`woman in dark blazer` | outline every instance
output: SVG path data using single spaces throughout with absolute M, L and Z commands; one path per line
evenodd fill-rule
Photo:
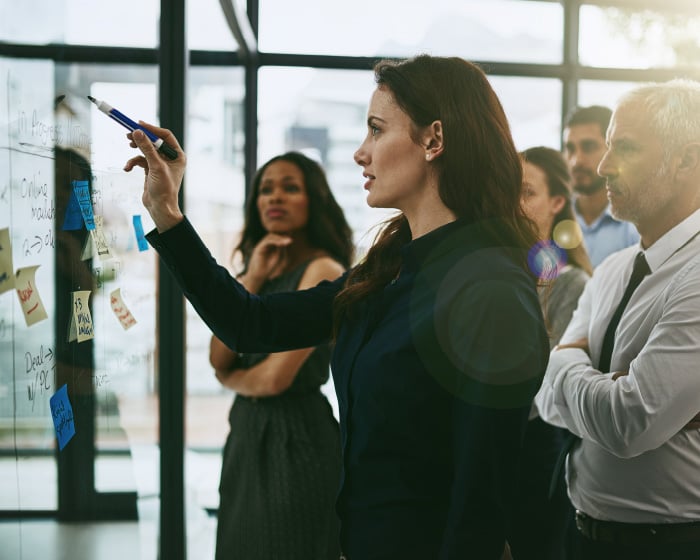
M 376 83 L 367 114 L 367 135 L 354 156 L 362 168 L 368 205 L 399 210 L 386 224 L 364 260 L 335 282 L 324 282 L 311 289 L 262 297 L 247 293 L 212 257 L 176 204 L 186 158 L 169 130 L 150 127 L 167 142 L 179 147 L 177 160 L 163 160 L 143 134 L 134 131 L 131 142 L 144 153 L 127 162 L 126 171 L 140 165 L 147 170 L 142 200 L 157 227 L 148 237 L 179 282 L 189 300 L 219 339 L 239 352 L 272 352 L 312 346 L 333 339 L 332 371 L 339 401 L 343 468 L 336 508 L 341 521 L 341 548 L 348 559 L 500 559 L 514 518 L 510 515 L 522 439 L 532 401 L 547 362 L 548 344 L 533 275 L 527 270 L 527 250 L 538 241 L 532 225 L 523 215 L 520 204 L 521 166 L 501 104 L 480 68 L 461 59 L 421 56 L 401 62 L 383 61 L 375 66 Z

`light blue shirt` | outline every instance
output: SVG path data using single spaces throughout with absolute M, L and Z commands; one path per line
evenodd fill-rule
M 588 225 L 579 213 L 574 203 L 574 212 L 582 231 L 586 248 L 593 267 L 597 267 L 608 255 L 625 248 L 638 243 L 640 238 L 635 226 L 629 222 L 619 221 L 611 215 L 609 204 L 599 217 L 592 223 Z

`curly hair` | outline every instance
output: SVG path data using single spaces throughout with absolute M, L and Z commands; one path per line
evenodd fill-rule
M 304 178 L 307 196 L 309 200 L 308 220 L 306 231 L 309 242 L 313 247 L 323 250 L 348 269 L 353 259 L 354 248 L 351 229 L 342 210 L 333 195 L 323 169 L 319 164 L 301 153 L 292 151 L 274 157 L 261 166 L 254 176 L 251 193 L 246 204 L 244 226 L 240 242 L 233 252 L 241 252 L 245 269 L 256 245 L 267 233 L 262 223 L 257 206 L 260 183 L 267 167 L 273 163 L 283 161 L 291 163 L 299 168 Z

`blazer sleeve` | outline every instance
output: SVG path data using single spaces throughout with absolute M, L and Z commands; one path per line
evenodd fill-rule
M 261 296 L 250 294 L 227 270 L 216 262 L 186 217 L 180 224 L 160 234 L 155 229 L 145 236 L 175 278 L 187 299 L 214 334 L 236 352 L 276 352 L 319 345 L 328 341 L 332 333 L 332 309 L 334 297 L 344 284 L 345 275 L 332 282 L 324 281 L 312 289 Z

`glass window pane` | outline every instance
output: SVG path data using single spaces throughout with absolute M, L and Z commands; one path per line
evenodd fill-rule
M 189 218 L 219 263 L 227 266 L 243 224 L 243 210 L 245 191 L 243 141 L 243 119 L 244 73 L 242 68 L 197 68 L 188 70 L 188 102 L 186 142 L 188 161 L 185 195 L 185 207 Z M 216 519 L 207 513 L 218 508 L 218 489 L 221 467 L 221 451 L 229 430 L 228 413 L 235 394 L 219 384 L 209 363 L 209 344 L 211 332 L 188 302 L 186 306 L 187 351 L 186 442 L 187 528 L 189 557 L 213 559 Z
M 219 0 L 199 0 L 186 2 L 187 14 L 187 34 L 188 48 L 194 50 L 213 50 L 236 51 L 238 46 L 224 16 Z
M 259 48 L 264 52 L 277 52 L 361 56 L 412 56 L 421 52 L 437 55 L 458 55 L 474 60 L 550 62 L 555 63 L 562 61 L 563 14 L 559 3 L 516 0 L 491 0 L 487 2 L 476 0 L 433 0 L 427 9 L 424 0 L 397 0 L 378 2 L 374 0 L 357 0 L 353 2 L 329 2 L 325 0 L 305 0 L 301 3 L 282 0 L 267 0 L 260 3 Z
M 601 105 L 614 109 L 619 97 L 639 84 L 635 82 L 607 81 L 590 80 L 581 80 L 579 83 L 578 98 L 580 106 Z
M 124 136 L 127 131 L 87 102 L 94 190 L 94 212 L 102 217 L 111 257 L 93 259 L 94 290 L 92 299 L 95 328 L 95 370 L 93 382 L 97 397 L 96 420 L 96 489 L 101 492 L 118 491 L 136 491 L 140 526 L 146 528 L 144 535 L 152 535 L 158 523 L 159 467 L 156 329 L 156 254 L 151 248 L 139 243 L 136 223 L 140 223 L 143 233 L 154 227 L 141 202 L 142 172 L 124 173 L 122 168 L 127 159 L 136 155 Z M 157 123 L 157 69 L 153 67 L 73 65 L 65 73 L 72 78 L 66 85 L 76 92 L 84 92 L 115 107 L 132 119 Z M 156 543 L 147 539 L 141 545 L 155 549 Z
M 29 61 L 0 58 L 0 151 L 0 230 L 6 230 L 1 243 L 5 259 L 10 255 L 12 264 L 6 262 L 0 271 L 0 432 L 0 510 L 54 510 L 57 506 L 57 479 L 55 453 L 56 440 L 49 400 L 57 390 L 56 365 L 58 360 L 55 328 L 56 300 L 54 288 L 55 262 L 55 233 L 53 225 L 56 197 L 53 156 L 56 127 L 54 108 L 54 64 L 49 61 Z M 20 268 L 25 271 L 13 289 L 8 281 Z M 25 314 L 20 303 L 20 297 L 29 303 Z M 39 89 L 35 84 L 47 84 Z
M 33 44 L 45 44 L 49 43 L 133 47 L 156 47 L 159 34 L 158 23 L 161 3 L 157 0 L 121 0 L 118 5 L 118 12 L 128 19 L 128 28 L 116 16 L 109 16 L 107 11 L 93 1 L 85 0 L 37 0 L 29 2 L 18 2 L 10 0 L 0 0 L 0 40 L 14 43 Z
M 516 148 L 522 150 L 535 146 L 542 145 L 558 149 L 560 145 L 562 82 L 557 79 L 550 79 L 515 77 L 490 76 L 489 79 L 503 106 L 509 121 Z
M 125 130 L 95 109 L 85 95 L 106 99 L 134 118 L 156 121 L 156 68 L 144 66 L 68 65 L 0 58 L 0 78 L 6 86 L 0 90 L 0 215 L 0 228 L 9 227 L 15 268 L 37 266 L 34 289 L 41 297 L 48 319 L 27 326 L 14 290 L 0 294 L 0 436 L 3 468 L 8 467 L 0 503 L 2 509 L 55 509 L 57 505 L 55 462 L 57 435 L 49 404 L 59 388 L 66 386 L 76 434 L 59 453 L 71 453 L 71 476 L 79 476 L 84 499 L 99 496 L 105 511 L 111 509 L 110 492 L 127 491 L 142 498 L 136 501 L 145 548 L 157 549 L 159 448 L 156 433 L 158 405 L 155 392 L 155 252 L 139 250 L 133 216 L 141 212 L 142 174 L 127 175 L 122 169 L 125 159 L 134 154 L 125 138 Z M 80 211 L 72 222 L 70 208 L 76 181 L 84 181 L 95 222 L 101 224 L 101 236 L 89 235 Z M 18 534 L 24 540 L 29 533 Z
M 700 14 L 676 14 L 630 8 L 613 8 L 585 5 L 580 9 L 580 38 L 579 55 L 581 63 L 588 66 L 641 68 L 668 67 L 687 65 L 696 65 L 700 55 Z

